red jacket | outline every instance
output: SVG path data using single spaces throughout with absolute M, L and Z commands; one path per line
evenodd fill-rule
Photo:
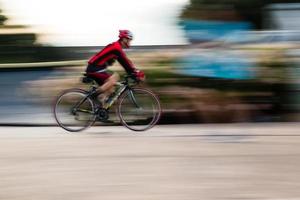
M 104 69 L 111 65 L 117 60 L 124 68 L 127 72 L 127 73 L 131 73 L 135 71 L 135 68 L 131 61 L 128 59 L 124 51 L 123 50 L 121 45 L 119 41 L 114 42 L 108 45 L 98 53 L 91 57 L 89 61 L 88 60 L 89 66 L 86 72 L 94 72 L 99 70 Z

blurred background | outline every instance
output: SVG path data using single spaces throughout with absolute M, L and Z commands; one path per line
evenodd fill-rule
M 298 78 L 300 74 L 300 3 L 296 0 L 157 0 L 149 2 L 131 0 L 125 1 L 102 1 L 90 0 L 71 2 L 67 0 L 0 0 L 0 89 L 1 93 L 0 104 L 0 124 L 50 124 L 54 122 L 51 112 L 52 102 L 59 92 L 70 87 L 88 88 L 79 81 L 88 59 L 105 45 L 117 40 L 118 29 L 130 29 L 135 35 L 132 48 L 127 51 L 129 57 L 137 67 L 145 71 L 147 76 L 145 86 L 150 88 L 160 96 L 164 113 L 160 123 L 164 124 L 181 123 L 221 123 L 244 122 L 273 122 L 300 121 L 300 83 Z M 111 68 L 123 74 L 123 70 L 118 64 Z

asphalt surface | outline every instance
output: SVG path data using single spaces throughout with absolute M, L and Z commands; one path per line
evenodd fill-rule
M 0 200 L 100 200 L 167 200 L 254 199 L 284 199 L 291 200 L 300 199 L 300 124 L 294 123 L 274 124 L 263 124 L 191 125 L 158 126 L 146 132 L 140 133 L 133 132 L 121 127 L 94 127 L 81 133 L 71 134 L 57 127 L 0 127 Z

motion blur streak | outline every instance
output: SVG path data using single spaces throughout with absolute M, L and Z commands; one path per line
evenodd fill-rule
M 151 46 L 135 46 L 128 53 L 132 61 L 147 73 L 147 86 L 158 92 L 163 104 L 164 113 L 161 123 L 238 122 L 252 122 L 299 121 L 299 52 L 300 27 L 298 18 L 299 14 L 300 4 L 291 3 L 277 4 L 266 2 L 262 4 L 243 4 L 233 1 L 233 7 L 217 3 L 202 1 L 192 1 L 190 5 L 183 9 L 178 22 L 178 29 L 184 32 L 189 44 L 185 45 Z M 87 59 L 102 47 L 57 47 L 45 46 L 36 42 L 37 34 L 26 31 L 26 27 L 21 25 L 5 25 L 6 16 L 1 15 L 0 42 L 1 79 L 2 97 L 0 101 L 0 107 L 3 114 L 0 118 L 0 123 L 31 123 L 52 124 L 53 120 L 51 116 L 51 103 L 54 97 L 61 91 L 70 87 L 88 87 L 80 83 L 81 74 L 84 70 Z M 259 11 L 253 13 L 246 10 L 252 6 Z M 122 74 L 121 68 L 116 66 L 116 70 Z
M 8 17 L 0 11 L 0 180 L 0 200 L 80 200 L 84 199 L 91 200 L 241 200 L 300 200 L 300 144 L 300 75 L 300 5 L 297 0 L 190 0 L 185 6 L 175 7 L 171 0 L 141 3 L 131 0 L 122 2 L 133 9 L 142 17 L 135 21 L 133 17 L 116 12 L 104 11 L 129 23 L 133 27 L 114 27 L 106 38 L 117 40 L 117 29 L 126 28 L 132 30 L 138 39 L 132 48 L 127 51 L 129 57 L 138 68 L 146 73 L 146 81 L 142 87 L 149 88 L 159 96 L 163 111 L 159 124 L 145 133 L 137 133 L 120 126 L 112 107 L 108 123 L 99 123 L 79 134 L 68 134 L 62 129 L 57 127 L 52 115 L 53 100 L 63 90 L 76 87 L 86 89 L 91 86 L 80 81 L 88 59 L 103 47 L 99 46 L 49 46 L 53 41 L 40 39 L 51 38 L 51 31 L 36 32 L 28 26 L 7 23 Z M 147 3 L 157 9 L 153 16 L 139 9 L 138 5 Z M 121 78 L 125 71 L 118 64 L 108 68 L 119 73 Z M 88 15 L 91 11 L 83 7 L 77 16 Z M 96 42 L 86 35 L 81 37 L 88 44 Z M 156 21 L 168 23 L 155 30 Z M 93 17 L 97 31 L 104 29 Z M 73 9 L 60 5 L 59 12 Z M 26 9 L 32 12 L 39 12 L 28 5 Z M 171 12 L 173 17 L 162 17 Z M 101 11 L 101 7 L 92 8 Z M 57 10 L 51 10 L 54 16 Z M 70 28 L 66 22 L 65 29 Z M 155 18 L 151 23 L 147 20 Z M 104 20 L 111 19 L 109 15 Z M 172 32 L 177 35 L 167 35 Z

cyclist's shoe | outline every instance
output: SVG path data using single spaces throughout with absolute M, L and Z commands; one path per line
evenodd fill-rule
M 106 104 L 110 104 L 113 100 L 116 94 L 114 93 L 113 93 L 108 97 L 103 100 L 103 102 Z

